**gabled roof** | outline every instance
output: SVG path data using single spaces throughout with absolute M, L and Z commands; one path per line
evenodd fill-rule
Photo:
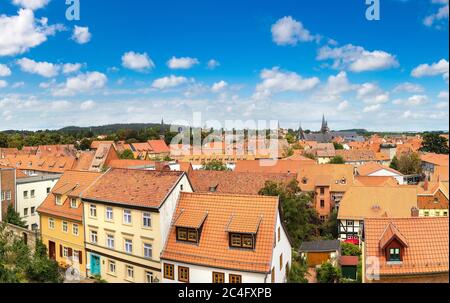
M 146 142 L 150 145 L 150 146 L 152 149 L 152 153 L 168 153 L 170 152 L 170 148 L 167 145 L 164 140 L 150 140 Z
M 441 154 L 429 153 L 425 153 L 421 155 L 421 159 L 424 163 L 425 162 L 440 166 L 449 166 L 449 155 L 447 154 Z
M 398 240 L 404 247 L 408 247 L 408 242 L 406 239 L 392 222 L 389 222 L 389 223 L 386 227 L 385 231 L 383 233 L 380 238 L 379 244 L 380 250 L 384 250 L 389 243 L 394 239 Z
M 198 245 L 186 244 L 176 240 L 175 227 L 173 223 L 165 247 L 161 255 L 161 259 L 203 266 L 253 272 L 264 273 L 270 272 L 278 212 L 278 198 L 265 196 L 210 194 L 188 193 L 181 193 L 175 213 L 174 218 L 178 217 L 181 212 L 209 213 L 203 224 Z M 228 228 L 232 217 L 237 218 L 262 218 L 258 228 L 254 250 L 236 249 L 230 249 Z M 241 226 L 236 221 L 237 227 Z M 246 228 L 244 224 L 241 228 Z
M 156 166 L 155 161 L 145 160 L 141 160 L 121 159 L 117 159 L 109 162 L 108 166 L 112 168 L 127 168 L 132 169 L 132 168 L 136 169 L 153 168 Z
M 176 219 L 174 223 L 174 226 L 179 227 L 198 229 L 201 227 L 208 215 L 208 211 L 186 211 L 182 210 L 179 215 Z
M 354 185 L 357 186 L 399 186 L 398 182 L 394 177 L 390 176 L 356 176 L 355 179 Z
M 400 172 L 387 166 L 384 166 L 378 163 L 374 162 L 370 162 L 362 165 L 357 168 L 358 174 L 362 176 L 367 176 L 381 170 L 385 170 L 400 176 L 404 175 Z
M 318 164 L 311 164 L 309 165 L 302 165 L 297 172 L 298 176 L 299 185 L 302 191 L 314 191 L 316 186 L 330 184 L 330 190 L 334 192 L 345 192 L 349 187 L 353 185 L 353 165 L 337 164 L 328 164 L 324 165 Z
M 378 258 L 380 275 L 408 275 L 438 273 L 444 273 L 449 271 L 449 223 L 448 218 L 442 217 L 412 217 L 408 218 L 369 218 L 364 221 L 365 244 L 365 256 Z M 385 255 L 380 247 L 380 239 L 387 228 L 390 224 L 394 225 L 398 231 L 407 241 L 407 246 L 404 251 L 402 263 L 393 264 L 387 262 Z
M 394 187 L 364 186 L 354 186 L 347 191 L 339 204 L 338 219 L 346 219 L 361 220 L 365 218 L 386 216 L 389 217 L 410 217 L 412 208 L 417 206 L 417 187 L 406 187 L 402 186 Z
M 164 172 L 145 170 L 131 169 L 111 168 L 83 195 L 83 199 L 120 204 L 139 207 L 159 208 L 165 200 L 168 195 L 184 174 L 184 172 Z

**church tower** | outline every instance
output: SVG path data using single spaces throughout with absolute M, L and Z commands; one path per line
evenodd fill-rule
M 325 121 L 325 116 L 323 115 L 321 130 L 321 133 L 328 133 L 330 130 L 328 126 L 328 124 L 326 120 Z
M 300 122 L 298 131 L 297 136 L 297 140 L 305 140 L 306 138 L 305 134 L 302 128 L 301 124 Z

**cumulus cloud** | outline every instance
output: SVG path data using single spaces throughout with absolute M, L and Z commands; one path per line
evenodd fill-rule
M 449 5 L 448 0 L 432 0 L 432 3 L 437 4 L 441 5 L 440 6 L 437 11 L 427 16 L 423 19 L 423 24 L 429 27 L 433 26 L 434 25 L 440 28 L 442 22 L 446 20 L 448 21 L 449 15 Z
M 422 64 L 413 69 L 412 73 L 410 74 L 414 77 L 419 78 L 427 76 L 431 76 L 442 75 L 442 76 L 448 83 L 449 73 L 449 63 L 446 59 L 441 59 L 441 60 L 435 63 L 429 64 Z
M 317 60 L 333 60 L 332 67 L 336 69 L 345 69 L 354 72 L 359 72 L 381 70 L 398 67 L 399 64 L 395 56 L 384 51 L 379 50 L 369 51 L 360 46 L 355 46 L 351 44 L 348 44 L 341 47 L 335 47 L 333 48 L 327 45 L 319 49 L 317 57 Z
M 415 106 L 422 105 L 428 102 L 429 98 L 425 95 L 413 95 L 406 99 L 397 99 L 392 102 L 397 105 Z
M 107 82 L 107 78 L 105 74 L 98 72 L 86 72 L 88 73 L 81 74 L 75 77 L 68 78 L 64 84 L 60 85 L 53 90 L 53 95 L 58 96 L 69 96 L 73 95 L 77 93 L 90 92 L 91 90 L 103 88 Z
M 93 100 L 88 100 L 86 101 L 81 103 L 80 106 L 81 110 L 87 111 L 88 110 L 93 110 L 91 109 L 95 108 L 96 104 Z
M 1 64 L 0 65 L 0 77 L 6 77 L 11 75 L 11 71 L 9 67 L 7 65 Z
M 13 4 L 24 8 L 34 10 L 39 9 L 44 7 L 48 4 L 50 0 L 13 0 Z
M 122 56 L 122 66 L 129 69 L 137 71 L 142 71 L 156 67 L 155 66 L 155 65 L 151 59 L 149 57 L 147 53 L 138 53 L 131 51 L 126 53 Z
M 360 85 L 358 89 L 357 90 L 357 96 L 356 94 L 357 99 L 361 100 L 365 103 L 370 104 L 379 104 L 388 102 L 390 97 L 388 92 L 387 92 L 383 90 L 377 85 L 373 83 L 365 83 L 361 85 Z
M 4 80 L 0 80 L 0 88 L 4 88 L 8 86 L 8 83 Z
M 418 84 L 415 84 L 410 82 L 406 82 L 398 85 L 392 91 L 396 93 L 399 92 L 417 93 L 421 93 L 424 92 L 424 87 Z
M 345 100 L 343 101 L 340 103 L 339 102 L 338 109 L 340 111 L 344 110 L 348 108 L 350 104 L 348 101 Z
M 37 62 L 31 59 L 26 58 L 22 58 L 22 59 L 17 60 L 17 63 L 20 67 L 23 72 L 25 72 L 33 74 L 37 74 L 41 76 L 49 78 L 57 76 L 59 71 L 59 66 L 52 63 L 46 62 Z
M 320 37 L 312 35 L 303 25 L 302 23 L 294 19 L 290 16 L 287 16 L 280 19 L 274 24 L 273 24 L 271 29 L 273 41 L 278 45 L 295 45 L 299 42 L 306 42 L 320 39 Z
M 30 49 L 44 43 L 48 37 L 54 35 L 56 32 L 64 29 L 63 25 L 48 25 L 48 21 L 45 17 L 36 21 L 33 11 L 29 9 L 20 9 L 18 15 L 12 16 L 0 15 L 0 56 L 12 56 L 24 53 Z
M 220 66 L 220 62 L 216 61 L 218 60 L 212 59 L 208 61 L 207 66 L 208 69 L 212 70 Z
M 228 83 L 222 80 L 222 81 L 217 82 L 213 84 L 211 88 L 212 92 L 215 92 L 216 93 L 221 91 L 227 87 L 228 85 Z
M 199 64 L 199 63 L 198 59 L 194 58 L 186 57 L 181 57 L 179 58 L 173 57 L 169 60 L 168 60 L 167 64 L 170 69 L 189 69 L 193 67 L 195 65 Z
M 188 83 L 188 79 L 184 77 L 178 77 L 173 75 L 165 77 L 154 80 L 152 84 L 152 88 L 163 90 L 176 87 L 181 85 L 184 84 Z
M 315 77 L 308 78 L 304 78 L 296 73 L 287 71 L 281 71 L 279 67 L 275 67 L 271 69 L 265 69 L 260 72 L 260 77 L 263 81 L 256 86 L 256 90 L 252 98 L 258 99 L 270 97 L 274 93 L 291 91 L 292 92 L 301 92 L 309 90 L 317 86 L 320 82 L 319 78 Z
M 92 36 L 90 32 L 89 33 L 89 28 L 87 27 L 74 26 L 72 37 L 73 40 L 79 44 L 84 44 L 88 43 L 91 39 Z
M 68 74 L 77 72 L 81 69 L 82 65 L 81 63 L 67 63 L 63 65 L 62 69 L 64 74 Z
M 381 104 L 373 104 L 375 105 L 370 105 L 365 107 L 363 110 L 364 113 L 376 112 L 377 111 L 381 108 Z

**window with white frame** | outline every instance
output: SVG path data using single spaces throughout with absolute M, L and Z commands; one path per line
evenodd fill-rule
M 114 235 L 110 234 L 108 234 L 107 237 L 107 243 L 106 243 L 108 248 L 110 248 L 114 249 L 115 247 L 115 239 Z
M 31 198 L 34 198 L 35 196 L 35 190 L 31 190 L 30 193 Z
M 55 220 L 53 218 L 49 218 L 49 222 L 48 220 L 49 225 L 49 229 L 54 229 L 55 227 Z
M 35 207 L 31 207 L 30 210 L 32 216 L 35 215 Z
M 146 228 L 151 228 L 151 213 L 146 212 L 144 213 L 143 214 L 143 227 Z
M 63 247 L 63 257 L 68 257 L 69 255 L 69 251 L 68 247 Z
M 113 221 L 113 208 L 111 207 L 106 207 L 106 220 L 109 221 Z
M 24 211 L 23 212 L 25 217 L 28 216 L 28 208 L 24 208 Z
M 12 196 L 11 191 L 6 191 L 6 200 L 9 201 L 11 200 Z
M 124 210 L 123 215 L 124 220 L 123 218 L 125 224 L 130 224 L 132 223 L 131 210 Z
M 124 248 L 126 253 L 132 254 L 133 250 L 133 246 L 132 241 L 131 239 L 125 239 L 124 242 Z
M 77 208 L 77 202 L 76 198 L 71 198 L 71 208 Z
M 62 231 L 65 233 L 69 232 L 68 231 L 68 222 L 64 221 L 62 223 Z
M 115 261 L 109 260 L 108 263 L 108 267 L 109 273 L 114 274 L 116 273 L 116 265 Z
M 62 199 L 61 195 L 56 195 L 55 197 L 55 201 L 57 205 L 61 205 L 62 203 Z
M 28 191 L 24 191 L 23 193 L 23 197 L 24 199 L 28 199 Z
M 145 274 L 145 279 L 146 283 L 153 283 L 153 273 L 148 271 L 146 271 Z
M 97 216 L 97 210 L 96 205 L 90 204 L 90 217 L 96 218 Z
M 146 258 L 152 258 L 152 244 L 146 243 L 143 244 L 144 256 Z
M 91 243 L 96 244 L 98 243 L 98 235 L 97 231 L 93 230 L 91 230 L 90 233 L 90 239 Z
M 80 252 L 77 250 L 73 250 L 73 260 L 76 260 L 78 263 L 80 259 L 79 256 Z
M 126 267 L 126 271 L 127 279 L 134 279 L 134 267 L 132 266 L 127 265 Z
M 72 231 L 73 235 L 78 236 L 79 234 L 79 228 L 78 224 L 73 224 L 72 229 Z

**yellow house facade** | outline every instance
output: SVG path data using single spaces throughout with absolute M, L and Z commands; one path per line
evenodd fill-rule
M 192 192 L 192 188 L 184 172 L 165 172 L 125 169 L 111 169 L 102 176 L 86 193 L 83 197 L 85 232 L 87 259 L 87 276 L 98 276 L 111 283 L 156 283 L 162 280 L 161 274 L 160 255 L 171 224 L 172 217 L 180 192 L 184 191 Z
M 57 261 L 61 267 L 66 268 L 71 267 L 77 269 L 82 277 L 86 275 L 86 265 L 87 259 L 85 250 L 83 218 L 83 209 L 81 201 L 82 192 L 100 177 L 101 173 L 74 171 L 66 171 L 62 176 L 46 199 L 37 210 L 40 215 L 41 237 L 48 250 L 49 257 Z

